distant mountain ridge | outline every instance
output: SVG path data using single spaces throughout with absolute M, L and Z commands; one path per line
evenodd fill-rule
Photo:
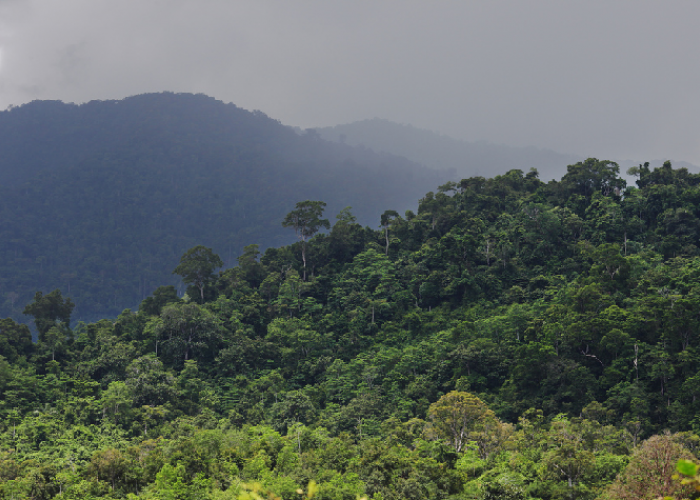
M 355 146 L 360 146 L 401 156 L 431 168 L 449 171 L 453 177 L 459 179 L 475 176 L 492 177 L 503 174 L 512 169 L 519 169 L 526 172 L 533 168 L 537 169 L 541 180 L 548 181 L 553 179 L 558 180 L 567 172 L 566 166 L 582 161 L 586 157 L 558 152 L 552 150 L 534 147 L 516 147 L 485 142 L 467 142 L 428 130 L 376 118 L 328 127 L 319 127 L 314 129 L 323 139 Z M 628 168 L 642 164 L 647 161 L 617 160 L 610 158 L 619 164 L 621 175 L 626 178 L 625 173 Z M 700 172 L 700 167 L 685 161 L 672 160 L 673 168 L 686 168 L 692 172 Z M 658 159 L 649 161 L 652 168 L 659 168 L 665 160 Z
M 416 200 L 448 179 L 443 174 L 397 156 L 325 141 L 313 132 L 301 135 L 261 112 L 250 112 L 203 95 L 165 93 L 140 95 L 117 101 L 93 101 L 82 105 L 66 104 L 56 101 L 36 101 L 0 113 L 0 316 L 21 317 L 21 310 L 37 290 L 47 292 L 59 287 L 77 303 L 74 320 L 115 316 L 127 307 L 134 307 L 158 285 L 178 282 L 171 274 L 185 250 L 200 243 L 212 248 L 231 266 L 245 245 L 256 243 L 262 248 L 291 243 L 295 238 L 293 231 L 281 227 L 281 221 L 297 202 L 309 199 L 328 202 L 325 217 L 331 219 L 348 204 L 360 223 L 376 227 L 384 209 L 403 211 L 416 207 Z
M 558 179 L 566 173 L 566 166 L 585 159 L 581 157 L 533 147 L 514 147 L 481 142 L 467 142 L 408 125 L 403 125 L 382 119 L 375 118 L 331 127 L 323 127 L 315 129 L 323 139 L 356 146 L 361 145 L 376 151 L 383 151 L 401 156 L 433 168 L 454 171 L 455 177 L 463 178 L 475 176 L 492 177 L 503 174 L 512 169 L 519 169 L 526 172 L 533 168 L 537 169 L 542 180 Z

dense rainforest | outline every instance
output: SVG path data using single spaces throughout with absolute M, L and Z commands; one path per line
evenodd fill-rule
M 291 206 L 303 199 L 324 199 L 332 212 L 352 204 L 359 223 L 376 225 L 376 214 L 388 209 L 412 209 L 428 188 L 448 180 L 443 174 L 399 157 L 326 141 L 312 131 L 299 133 L 260 112 L 250 112 L 203 95 L 163 93 L 140 95 L 117 101 L 94 101 L 79 105 L 50 101 L 38 101 L 0 112 L 0 316 L 24 320 L 21 310 L 37 290 L 63 289 L 77 303 L 72 317 L 88 321 L 117 316 L 125 306 L 134 308 L 159 285 L 180 284 L 171 273 L 183 252 L 199 243 L 213 248 L 230 267 L 245 246 L 255 241 L 261 249 L 291 243 L 294 237 L 279 225 Z
M 3 499 L 215 499 L 254 498 L 383 499 L 636 499 L 690 493 L 669 477 L 678 458 L 695 460 L 700 450 L 700 329 L 700 176 L 667 164 L 654 170 L 643 164 L 631 170 L 638 186 L 627 186 L 615 163 L 591 159 L 569 166 L 561 181 L 541 182 L 536 171 L 513 170 L 491 179 L 476 177 L 448 183 L 421 198 L 416 212 L 385 210 L 369 228 L 358 224 L 350 206 L 331 214 L 323 201 L 298 201 L 279 225 L 298 242 L 260 252 L 256 244 L 247 245 L 233 268 L 221 269 L 223 261 L 211 248 L 197 244 L 184 253 L 173 270 L 189 287 L 182 298 L 171 284 L 160 287 L 134 310 L 126 309 L 116 318 L 87 323 L 70 321 L 76 305 L 66 290 L 38 291 L 22 310 L 33 319 L 40 338 L 34 344 L 28 327 L 9 319 L 0 321 L 0 491 Z

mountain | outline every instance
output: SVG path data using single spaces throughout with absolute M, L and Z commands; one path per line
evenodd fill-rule
M 584 158 L 533 147 L 512 147 L 482 142 L 465 142 L 427 130 L 375 118 L 342 125 L 315 129 L 323 139 L 351 145 L 361 145 L 376 151 L 383 151 L 401 156 L 436 169 L 453 170 L 455 177 L 462 178 L 475 176 L 492 177 L 503 174 L 512 169 L 519 169 L 526 172 L 533 168 L 537 169 L 542 180 L 560 179 L 566 172 L 566 165 L 576 163 Z
M 325 141 L 312 132 L 301 135 L 259 111 L 250 112 L 203 95 L 165 93 L 140 95 L 117 101 L 94 101 L 80 105 L 51 101 L 37 101 L 0 112 L 0 316 L 21 317 L 21 310 L 38 289 L 46 292 L 59 287 L 77 303 L 74 318 L 85 320 L 118 315 L 125 307 L 134 307 L 158 285 L 178 283 L 171 273 L 183 252 L 197 244 L 204 244 L 220 254 L 229 267 L 247 244 L 257 243 L 262 249 L 295 241 L 294 231 L 280 227 L 283 217 L 300 201 L 308 199 L 328 202 L 325 216 L 330 218 L 349 205 L 360 223 L 377 227 L 382 211 L 415 208 L 417 199 L 446 180 L 445 175 L 395 155 Z

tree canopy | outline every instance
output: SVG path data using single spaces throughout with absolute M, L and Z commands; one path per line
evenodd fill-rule
M 179 265 L 174 269 L 173 274 L 177 274 L 181 276 L 184 283 L 194 285 L 199 292 L 202 302 L 204 302 L 204 287 L 215 280 L 214 271 L 223 266 L 223 262 L 219 256 L 213 253 L 212 249 L 199 245 L 190 249 L 181 257 Z
M 534 172 L 512 171 L 492 179 L 477 177 L 442 185 L 401 216 L 379 211 L 370 227 L 359 225 L 348 207 L 340 211 L 328 232 L 317 231 L 290 245 L 278 247 L 245 246 L 234 266 L 216 273 L 221 260 L 203 244 L 185 253 L 177 270 L 191 285 L 187 294 L 169 284 L 158 288 L 135 309 L 94 322 L 72 321 L 73 301 L 59 291 L 36 294 L 25 310 L 34 317 L 39 337 L 32 343 L 29 328 L 11 319 L 0 320 L 0 498 L 85 499 L 95 498 L 217 500 L 272 494 L 284 499 L 306 494 L 322 499 L 498 499 L 584 500 L 690 494 L 672 477 L 679 458 L 688 478 L 696 478 L 700 438 L 700 328 L 700 175 L 669 167 L 641 174 L 636 187 L 625 186 L 611 163 L 592 159 L 570 167 L 570 178 L 543 184 Z

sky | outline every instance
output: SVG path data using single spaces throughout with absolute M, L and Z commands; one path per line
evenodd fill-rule
M 38 99 L 55 99 L 78 103 L 162 91 L 203 93 L 246 109 L 258 109 L 286 124 L 302 127 L 328 126 L 377 117 L 432 130 L 463 140 L 546 148 L 571 154 L 617 160 L 673 159 L 700 164 L 700 1 L 564 0 L 418 0 L 0 0 L 0 109 Z

